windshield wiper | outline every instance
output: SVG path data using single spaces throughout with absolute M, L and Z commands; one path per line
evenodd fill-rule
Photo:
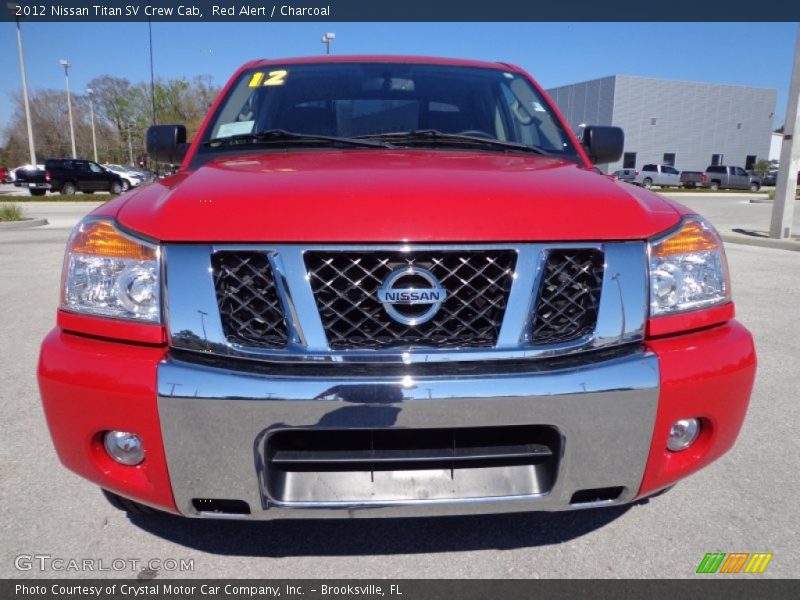
M 207 147 L 217 147 L 239 143 L 278 143 L 311 142 L 347 145 L 362 147 L 393 148 L 392 144 L 386 141 L 353 138 L 313 134 L 296 133 L 281 129 L 272 129 L 259 132 L 238 134 L 235 135 L 213 138 L 203 143 Z
M 449 143 L 481 145 L 525 152 L 531 152 L 550 156 L 555 154 L 539 147 L 499 140 L 494 138 L 448 133 L 433 129 L 423 129 L 403 132 L 396 132 L 358 136 L 359 139 L 369 139 L 390 141 L 395 143 L 412 142 Z

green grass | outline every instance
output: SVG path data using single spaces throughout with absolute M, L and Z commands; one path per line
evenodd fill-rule
M 17 206 L 13 204 L 2 204 L 0 207 L 0 222 L 19 221 L 23 219 L 23 214 L 21 209 Z
M 64 195 L 56 193 L 42 196 L 14 196 L 14 202 L 105 202 L 114 199 L 118 195 L 108 194 L 91 194 L 79 193 L 72 195 Z

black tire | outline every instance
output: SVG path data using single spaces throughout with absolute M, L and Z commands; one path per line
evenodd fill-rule
M 160 511 L 113 493 L 105 489 L 101 489 L 102 493 L 111 505 L 116 508 L 129 514 L 138 515 L 152 515 L 159 514 Z
M 46 195 L 47 190 L 43 189 L 30 189 L 29 191 L 32 196 L 42 196 Z
M 122 183 L 122 191 L 124 192 L 128 191 L 131 187 L 131 185 L 129 181 L 127 180 L 123 180 Z
M 685 187 L 688 189 L 695 189 L 696 185 L 696 184 L 692 182 L 689 182 L 685 184 Z
M 119 181 L 115 181 L 111 183 L 110 190 L 109 190 L 111 194 L 118 195 L 123 192 L 123 187 L 121 182 Z
M 86 194 L 93 194 L 94 192 L 94 190 L 86 190 L 86 191 L 82 193 Z
M 720 182 L 716 181 L 712 181 L 711 183 L 710 181 L 709 189 L 716 191 L 720 189 Z
M 754 183 L 751 183 L 749 188 L 751 192 L 757 192 L 760 190 L 760 186 L 758 183 L 752 182 Z
M 73 195 L 76 193 L 77 189 L 74 183 L 70 182 L 66 182 L 61 186 L 60 193 L 63 195 Z
M 648 189 L 652 188 L 653 183 L 652 179 L 648 178 L 645 178 L 643 181 L 643 188 L 644 186 L 647 190 Z

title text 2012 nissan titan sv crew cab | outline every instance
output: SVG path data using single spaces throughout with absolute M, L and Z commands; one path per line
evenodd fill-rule
M 645 189 L 613 182 L 592 167 L 619 158 L 624 138 L 619 128 L 585 126 L 579 142 L 543 90 L 523 70 L 508 64 L 409 57 L 332 57 L 250 62 L 232 77 L 190 145 L 183 126 L 161 125 L 148 130 L 148 152 L 161 162 L 183 163 L 177 175 L 143 186 L 100 207 L 78 225 L 68 241 L 57 325 L 42 344 L 39 379 L 45 413 L 59 457 L 67 467 L 100 486 L 115 506 L 134 512 L 160 510 L 192 517 L 377 516 L 572 509 L 626 503 L 653 495 L 718 458 L 733 445 L 745 415 L 757 365 L 751 335 L 735 319 L 723 246 L 715 230 L 696 214 Z

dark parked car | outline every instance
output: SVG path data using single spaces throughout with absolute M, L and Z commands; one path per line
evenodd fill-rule
M 19 182 L 21 172 L 24 179 L 19 185 L 28 187 L 32 195 L 44 195 L 48 190 L 66 195 L 71 195 L 77 192 L 92 193 L 96 191 L 107 191 L 117 195 L 122 192 L 124 188 L 122 180 L 120 176 L 91 161 L 76 159 L 49 159 L 45 161 L 44 169 L 17 171 L 17 178 Z

